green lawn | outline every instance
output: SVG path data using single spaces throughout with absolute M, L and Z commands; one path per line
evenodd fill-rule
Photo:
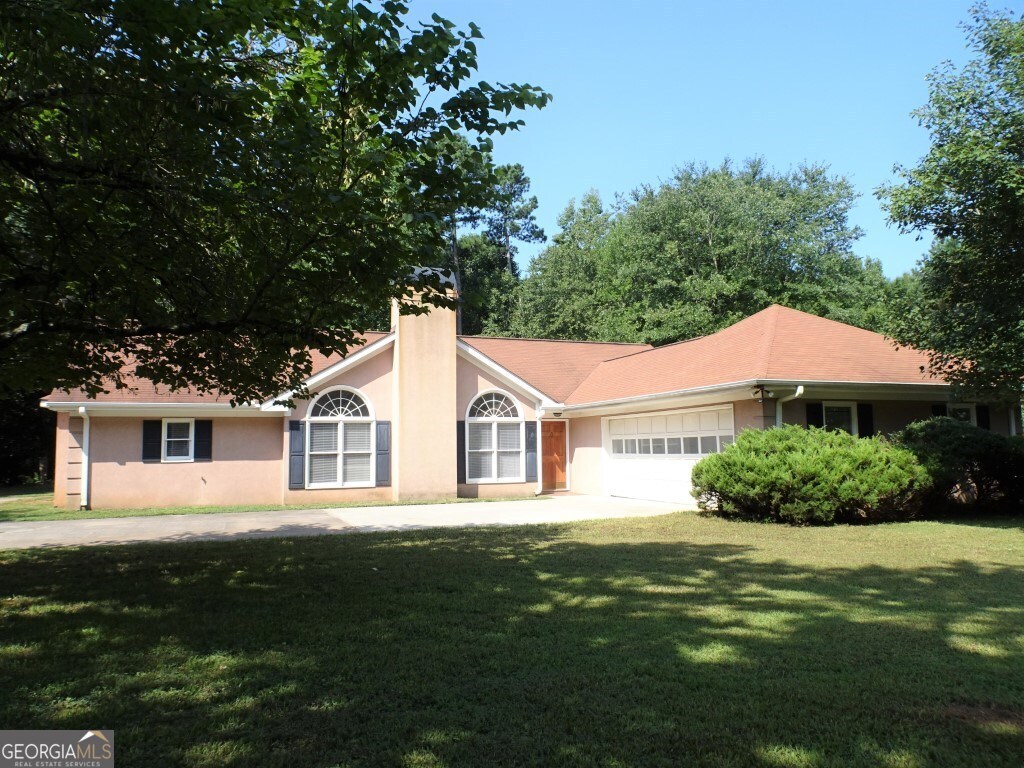
M 553 526 L 0 553 L 0 722 L 6 728 L 115 728 L 119 766 L 650 766 L 1019 766 L 1024 764 L 1024 527 L 1010 520 L 804 529 L 728 522 L 681 513 L 663 517 Z
M 415 505 L 480 501 L 537 500 L 536 495 L 486 499 L 460 498 L 412 501 L 391 501 L 339 503 L 315 503 L 296 505 L 247 505 L 171 507 L 121 508 L 116 509 L 102 508 L 83 510 L 68 510 L 53 507 L 53 492 L 48 489 L 29 488 L 21 491 L 16 498 L 7 499 L 0 495 L 0 522 L 16 522 L 94 519 L 136 516 L 231 513 L 259 511 L 272 511 L 292 509 L 309 509 Z

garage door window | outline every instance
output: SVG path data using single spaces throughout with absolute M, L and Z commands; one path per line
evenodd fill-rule
M 733 415 L 731 409 L 713 409 L 705 411 L 688 412 L 659 416 L 610 420 L 609 427 L 611 438 L 611 451 L 614 456 L 645 458 L 693 458 L 719 452 L 734 441 Z

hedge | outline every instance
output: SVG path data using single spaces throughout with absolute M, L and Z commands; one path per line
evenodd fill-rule
M 930 479 L 913 452 L 880 438 L 858 438 L 844 432 L 788 426 L 766 430 L 746 430 L 723 452 L 706 457 L 692 470 L 693 493 L 702 512 L 728 517 L 802 524 L 815 524 L 902 519 L 912 516 L 918 505 L 917 493 Z
M 928 488 L 922 490 L 921 501 L 924 513 L 932 515 L 954 512 L 1024 511 L 1024 439 L 1009 438 L 952 418 L 941 417 L 913 423 L 893 438 L 916 455 L 929 478 Z

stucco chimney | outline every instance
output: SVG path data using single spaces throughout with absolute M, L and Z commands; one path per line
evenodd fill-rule
M 401 314 L 398 302 L 392 303 L 392 326 L 396 335 L 393 377 L 393 421 L 392 486 L 395 499 L 454 498 L 457 494 L 456 336 L 456 312 L 452 309 L 431 306 L 429 312 L 422 314 Z M 443 287 L 450 296 L 455 296 L 454 284 L 444 282 Z M 418 292 L 408 303 L 423 306 Z

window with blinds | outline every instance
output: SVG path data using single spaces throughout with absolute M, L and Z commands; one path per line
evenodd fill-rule
M 162 462 L 189 462 L 193 460 L 194 419 L 164 419 L 163 424 L 163 444 Z
M 466 458 L 467 480 L 471 482 L 523 482 L 525 474 L 524 455 L 524 432 L 525 424 L 521 411 L 510 397 L 502 393 L 487 393 L 476 399 L 470 408 L 466 425 Z
M 308 487 L 339 487 L 372 485 L 374 481 L 373 441 L 374 425 L 368 406 L 360 395 L 348 390 L 333 390 L 322 395 L 310 406 L 307 431 Z

